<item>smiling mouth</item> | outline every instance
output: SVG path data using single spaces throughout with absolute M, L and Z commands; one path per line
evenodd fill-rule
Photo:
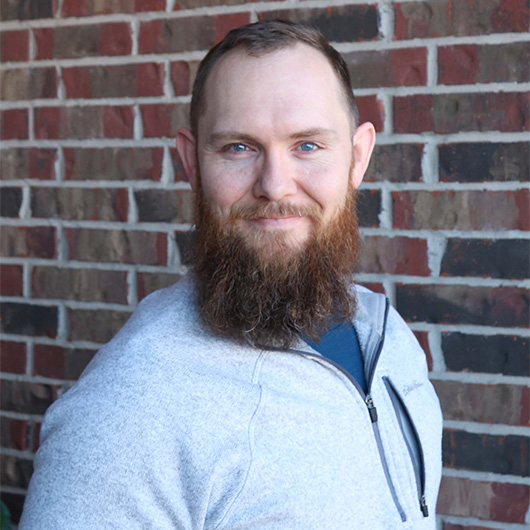
M 306 222 L 306 217 L 297 215 L 295 216 L 265 217 L 258 217 L 247 221 L 262 228 L 275 228 L 284 229 L 294 227 L 302 222 Z

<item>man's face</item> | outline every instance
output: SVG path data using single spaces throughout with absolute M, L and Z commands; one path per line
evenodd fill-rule
M 242 237 L 248 247 L 258 252 L 262 259 L 288 258 L 304 248 L 311 234 L 325 229 L 338 214 L 345 203 L 349 181 L 355 189 L 361 180 L 353 175 L 353 131 L 348 109 L 338 81 L 328 61 L 321 53 L 306 45 L 301 44 L 260 57 L 251 57 L 243 48 L 232 51 L 214 68 L 206 84 L 204 96 L 205 108 L 199 120 L 197 150 L 198 173 L 203 197 L 221 224 L 225 224 Z

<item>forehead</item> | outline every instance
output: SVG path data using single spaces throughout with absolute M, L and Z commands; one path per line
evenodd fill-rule
M 246 129 L 266 130 L 270 128 L 301 127 L 328 127 L 332 124 L 349 122 L 349 110 L 337 76 L 327 58 L 319 51 L 305 44 L 296 45 L 257 57 L 251 56 L 243 47 L 227 53 L 213 69 L 206 83 L 204 94 L 204 109 L 199 119 L 199 138 L 203 131 L 214 132 L 220 127 L 235 130 Z

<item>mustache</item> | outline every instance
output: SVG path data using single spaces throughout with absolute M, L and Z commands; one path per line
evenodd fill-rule
M 303 206 L 297 205 L 287 202 L 269 201 L 250 206 L 234 206 L 229 213 L 232 220 L 253 220 L 261 218 L 290 217 L 308 217 L 316 222 L 320 221 L 322 216 L 321 211 L 316 205 L 311 205 Z

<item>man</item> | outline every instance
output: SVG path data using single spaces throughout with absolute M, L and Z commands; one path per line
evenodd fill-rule
M 441 418 L 438 401 L 428 380 L 424 355 L 410 330 L 382 296 L 352 285 L 352 277 L 359 241 L 355 212 L 356 191 L 366 170 L 376 137 L 371 123 L 359 124 L 346 66 L 338 53 L 313 29 L 281 22 L 261 22 L 232 31 L 202 62 L 194 85 L 190 128 L 179 131 L 177 144 L 188 178 L 196 194 L 196 240 L 191 274 L 184 280 L 145 299 L 119 334 L 99 352 L 74 388 L 47 411 L 21 529 L 123 528 L 343 530 L 435 529 L 434 511 L 440 477 Z

